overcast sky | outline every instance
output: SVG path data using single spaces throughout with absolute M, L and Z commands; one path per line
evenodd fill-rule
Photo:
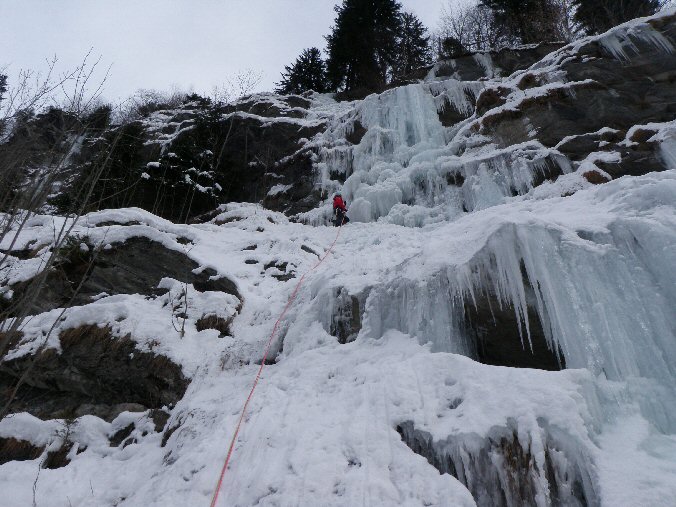
M 334 20 L 333 6 L 339 0 L 0 0 L 0 68 L 6 67 L 10 76 L 19 70 L 44 68 L 45 59 L 57 55 L 62 69 L 76 66 L 91 47 L 95 58 L 102 57 L 102 68 L 112 64 L 111 75 L 106 84 L 106 97 L 112 101 L 127 96 L 141 88 L 168 89 L 173 86 L 208 93 L 217 85 L 241 71 L 252 69 L 262 74 L 260 89 L 272 89 L 284 65 L 293 61 L 303 48 L 324 45 L 324 37 Z M 444 0 L 400 0 L 406 9 L 415 12 L 429 28 L 434 29 Z

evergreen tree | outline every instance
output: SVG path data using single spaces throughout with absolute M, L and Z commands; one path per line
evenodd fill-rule
M 649 16 L 657 12 L 661 7 L 663 2 L 660 0 L 573 0 L 573 4 L 576 8 L 574 19 L 589 34 L 595 34 L 604 32 L 617 25 L 637 17 Z
M 409 74 L 416 69 L 426 66 L 431 62 L 431 57 L 430 38 L 427 34 L 427 29 L 421 21 L 412 13 L 404 12 L 401 17 L 401 30 L 397 48 L 397 57 L 392 74 L 396 77 L 401 77 Z
M 277 84 L 276 92 L 280 94 L 300 94 L 312 90 L 321 93 L 327 92 L 326 79 L 326 66 L 323 60 L 319 49 L 315 48 L 305 49 L 292 65 L 285 67 L 285 71 L 282 75 L 282 80 Z
M 343 0 L 342 5 L 336 5 L 335 10 L 337 14 L 331 34 L 326 37 L 328 57 L 327 68 L 329 83 L 334 90 L 354 90 L 359 88 L 376 91 L 386 84 L 388 74 L 396 62 L 399 33 L 401 29 L 401 5 L 395 0 Z
M 481 5 L 491 8 L 494 12 L 496 22 L 508 35 L 509 42 L 528 44 L 540 42 L 557 40 L 558 11 L 557 6 L 552 0 L 481 0 Z
M 4 134 L 5 128 L 5 120 L 3 119 L 2 106 L 2 102 L 7 91 L 7 76 L 0 73 L 0 135 Z
M 0 106 L 2 101 L 7 90 L 7 79 L 8 79 L 6 75 L 0 74 Z

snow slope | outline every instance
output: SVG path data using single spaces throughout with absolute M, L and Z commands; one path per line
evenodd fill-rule
M 651 299 L 656 310 L 675 307 L 673 260 L 676 250 L 676 170 L 638 178 L 626 178 L 564 198 L 518 202 L 470 214 L 455 222 L 416 229 L 384 224 L 352 224 L 343 230 L 338 247 L 321 271 L 308 281 L 286 322 L 283 353 L 266 370 L 237 445 L 233 464 L 226 476 L 222 505 L 474 505 L 468 492 L 453 476 L 440 474 L 404 444 L 395 428 L 406 421 L 440 441 L 452 438 L 472 453 L 486 437 L 515 430 L 521 443 L 543 453 L 552 434 L 571 449 L 560 466 L 581 462 L 593 485 L 587 494 L 591 505 L 642 505 L 645 498 L 653 498 L 651 505 L 669 505 L 676 492 L 673 483 L 674 409 L 674 313 L 656 313 L 639 302 Z M 67 319 L 85 319 L 90 313 L 122 312 L 124 326 L 134 322 L 141 348 L 149 322 L 163 352 L 181 363 L 193 380 L 185 397 L 173 410 L 169 425 L 180 425 L 162 449 L 159 434 L 150 434 L 124 449 L 110 448 L 106 437 L 130 418 L 125 413 L 110 425 L 90 416 L 77 420 L 73 432 L 89 447 L 62 470 L 41 470 L 37 493 L 38 505 L 189 505 L 207 502 L 232 429 L 255 371 L 263 343 L 295 280 L 280 282 L 247 260 L 290 262 L 297 274 L 309 268 L 317 257 L 300 248 L 304 245 L 318 252 L 333 241 L 336 229 L 289 223 L 282 216 L 249 206 L 232 208 L 231 214 L 248 217 L 223 225 L 173 226 L 142 211 L 132 210 L 86 216 L 77 234 L 111 238 L 139 234 L 191 237 L 195 244 L 189 255 L 198 262 L 236 279 L 246 305 L 235 321 L 234 338 L 218 339 L 213 332 L 190 329 L 181 341 L 160 306 L 141 305 L 135 296 L 103 298 L 86 307 L 73 309 Z M 558 323 L 552 329 L 572 369 L 556 372 L 486 366 L 451 352 L 460 336 L 434 335 L 435 327 L 419 315 L 445 299 L 467 297 L 479 287 L 471 272 L 492 254 L 505 269 L 493 283 L 502 284 L 505 299 L 518 298 L 519 288 L 509 261 L 535 247 L 546 251 L 550 277 L 567 276 L 580 298 L 563 298 L 555 292 L 566 280 L 539 278 L 548 315 Z M 341 346 L 321 325 L 330 318 L 332 290 L 340 286 L 353 294 L 371 288 L 362 330 L 355 341 Z M 37 462 L 14 462 L 0 467 L 6 506 L 30 504 Z M 25 436 L 35 440 L 54 431 L 55 423 L 17 415 L 0 422 L 0 435 Z M 147 226 L 86 227 L 109 219 L 140 221 Z M 630 463 L 641 463 L 642 474 L 632 474 L 617 462 L 619 452 Z M 621 265 L 645 272 L 628 285 Z M 613 503 L 627 490 L 636 503 Z M 624 314 L 636 324 L 623 330 L 621 323 Z M 37 331 L 45 314 L 29 324 Z M 652 353 L 671 360 L 660 366 Z M 43 228 L 25 231 L 25 240 Z M 391 295 L 386 305 L 381 301 L 384 291 Z M 592 326 L 617 326 L 608 332 Z M 592 292 L 597 304 L 584 300 Z M 547 505 L 546 488 L 540 504 Z M 638 349 L 625 349 L 635 340 Z M 625 292 L 635 290 L 637 301 Z M 632 447 L 624 447 L 629 433 Z M 254 243 L 257 250 L 242 250 Z

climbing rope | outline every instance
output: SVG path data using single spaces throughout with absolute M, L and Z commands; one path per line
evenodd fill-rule
M 210 506 L 216 507 L 219 495 L 221 490 L 224 477 L 232 457 L 235 443 L 242 425 L 247 409 L 257 386 L 266 363 L 270 348 L 276 335 L 279 325 L 295 300 L 303 283 L 307 276 L 317 269 L 332 252 L 339 238 L 344 222 L 344 217 L 333 242 L 325 253 L 314 266 L 305 273 L 299 280 L 289 298 L 282 312 L 274 324 L 273 328 L 264 350 L 264 354 L 259 368 L 248 396 L 244 404 L 231 441 L 228 450 L 212 499 Z

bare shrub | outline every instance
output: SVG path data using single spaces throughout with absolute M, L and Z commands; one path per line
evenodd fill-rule
M 126 124 L 147 117 L 154 112 L 165 109 L 175 109 L 181 106 L 185 102 L 187 97 L 193 93 L 192 90 L 182 90 L 178 87 L 175 87 L 168 92 L 151 89 L 139 89 L 130 97 L 119 104 L 115 109 L 113 115 L 115 124 Z
M 499 47 L 504 41 L 506 33 L 497 23 L 493 12 L 490 8 L 480 5 L 474 5 L 460 4 L 450 1 L 443 7 L 438 31 L 436 37 L 439 55 L 443 57 L 459 56 L 460 50 L 467 52 L 473 52 L 490 50 Z M 448 40 L 456 40 L 458 45 L 454 48 L 449 47 Z M 453 52 L 457 54 L 448 54 Z
M 435 39 L 440 57 L 445 58 L 457 56 L 464 53 L 493 50 L 508 46 L 518 45 L 523 42 L 512 27 L 498 19 L 493 9 L 479 3 L 469 4 L 448 0 L 442 11 L 439 27 Z M 545 42 L 568 42 L 579 36 L 579 29 L 573 21 L 573 9 L 572 0 L 549 0 L 543 2 L 537 11 L 529 13 L 528 19 L 522 22 L 528 25 L 529 31 L 535 34 L 534 39 Z
M 55 77 L 56 58 L 49 63 L 48 71 L 44 75 L 30 71 L 21 71 L 17 82 L 6 90 L 5 98 L 0 104 L 3 124 L 8 128 L 0 148 L 0 165 L 4 169 L 0 174 L 0 242 L 4 245 L 0 255 L 0 270 L 4 268 L 13 254 L 20 235 L 32 217 L 42 210 L 54 185 L 88 127 L 87 120 L 101 117 L 104 113 L 97 101 L 105 82 L 92 83 L 92 75 L 100 60 L 91 65 L 88 61 L 89 53 L 77 68 Z M 67 216 L 58 227 L 54 227 L 51 249 L 43 258 L 38 275 L 32 278 L 18 299 L 3 303 L 0 309 L 0 358 L 4 355 L 8 348 L 21 334 L 21 330 L 33 304 L 39 297 L 48 274 L 55 266 L 90 198 L 107 165 L 105 160 L 94 168 L 77 191 L 79 198 L 68 211 Z M 38 352 L 45 346 L 60 319 L 71 304 L 67 304 L 39 344 Z M 13 396 L 0 411 L 0 419 L 7 413 Z M 31 365 L 17 383 L 16 391 L 30 371 Z M 95 104 L 99 114 L 92 115 Z M 61 103 L 65 109 L 53 106 Z
M 249 95 L 253 92 L 260 83 L 262 79 L 262 73 L 250 69 L 237 73 L 236 75 L 213 88 L 211 96 L 212 101 L 217 104 L 228 104 L 236 100 Z
M 101 56 L 95 61 L 91 62 L 91 55 L 92 51 L 91 48 L 80 64 L 73 70 L 67 73 L 67 79 L 60 80 L 59 88 L 62 94 L 61 98 L 56 100 L 55 105 L 62 110 L 83 117 L 102 105 L 100 99 L 110 72 L 111 66 L 108 67 L 103 78 L 96 80 L 94 76 L 102 60 Z

